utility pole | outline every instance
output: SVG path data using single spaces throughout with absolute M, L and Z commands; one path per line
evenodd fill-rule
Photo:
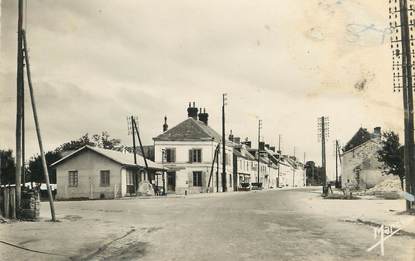
M 132 117 L 131 119 L 133 124 L 133 128 L 134 128 L 137 135 L 137 136 L 139 143 L 142 154 L 142 156 L 144 160 L 145 165 L 147 174 L 147 179 L 149 183 L 151 183 L 149 170 L 148 165 L 145 154 L 143 146 L 141 140 L 137 125 L 136 120 Z
M 282 155 L 281 154 L 281 136 L 279 133 L 278 138 L 278 149 L 279 159 L 278 157 L 279 161 L 277 162 L 279 162 L 277 172 L 278 170 L 277 175 L 277 188 L 279 188 L 280 178 L 280 160 Z
M 293 174 L 293 181 L 292 179 L 293 184 L 292 186 L 294 189 L 295 185 L 295 166 L 296 162 L 294 162 L 293 169 L 292 168 Z M 296 148 L 294 145 L 294 151 L 293 153 L 294 157 L 294 161 L 296 161 Z
M 262 125 L 262 120 L 259 120 L 258 123 L 258 146 L 257 165 L 258 163 L 257 172 L 257 181 L 259 187 L 260 179 L 260 152 L 261 154 L 260 145 L 260 141 Z
M 23 61 L 22 23 L 23 17 L 23 0 L 18 0 L 18 27 L 17 32 L 18 36 L 17 53 L 17 99 L 16 128 L 16 160 L 15 175 L 16 197 L 16 209 L 19 210 L 20 209 L 21 195 L 21 184 L 22 162 L 22 116 L 23 110 L 22 106 L 23 100 L 23 86 L 24 82 Z
M 27 77 L 30 95 L 35 125 L 38 142 L 41 157 L 44 176 L 47 188 L 50 206 L 52 221 L 56 221 L 54 205 L 52 193 L 51 189 L 47 164 L 43 147 L 43 144 L 40 130 L 40 126 L 38 118 L 35 99 L 33 89 L 31 78 L 31 74 L 30 67 L 26 36 L 24 31 L 22 31 L 22 35 L 24 47 L 24 56 L 26 63 L 26 67 Z M 17 179 L 17 174 L 16 177 Z
M 336 155 L 335 162 L 335 172 L 336 176 L 335 183 L 335 187 L 337 188 L 339 187 L 338 182 L 339 184 L 338 173 L 338 148 L 337 150 L 338 146 L 338 141 L 336 138 L 335 145 L 335 151 L 336 149 L 335 154 Z
M 134 116 L 129 116 L 131 117 L 127 117 L 128 131 L 128 135 L 132 134 L 133 147 L 134 163 L 135 164 L 137 164 L 136 149 L 135 131 L 134 125 L 133 122 L 137 117 L 134 118 Z
M 410 10 L 411 14 L 414 10 L 411 6 L 408 10 L 407 0 L 399 0 L 399 5 L 396 7 L 396 2 L 390 1 L 391 5 L 395 5 L 389 7 L 390 27 L 391 31 L 396 34 L 391 37 L 391 47 L 393 51 L 393 82 L 394 92 L 402 89 L 403 93 L 404 123 L 405 134 L 404 159 L 404 165 L 406 186 L 405 191 L 412 194 L 415 194 L 414 142 L 413 102 L 412 63 L 412 56 L 414 51 L 411 47 L 412 36 L 410 33 L 414 27 L 413 22 L 409 23 L 408 14 Z M 406 201 L 406 209 L 410 210 L 412 207 L 411 201 Z
M 222 192 L 226 192 L 227 190 L 226 171 L 226 147 L 225 128 L 225 107 L 227 99 L 227 94 L 223 94 L 222 113 Z
M 324 116 L 318 118 L 318 137 L 320 142 L 321 140 L 322 148 L 321 147 L 322 155 L 322 162 L 323 182 L 323 191 L 325 191 L 325 188 L 327 184 L 326 165 L 326 155 L 325 142 L 329 135 L 329 121 L 328 117 Z
M 307 183 L 306 182 L 306 171 L 304 171 L 305 170 L 306 160 L 306 152 L 304 152 L 303 163 L 303 175 L 303 177 L 304 175 L 303 180 L 304 178 L 303 183 L 306 188 Z

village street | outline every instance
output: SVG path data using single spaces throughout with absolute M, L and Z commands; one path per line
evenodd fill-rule
M 414 256 L 406 246 L 413 246 L 415 242 L 414 234 L 395 236 L 388 240 L 385 246 L 386 257 L 380 257 L 378 248 L 369 253 L 365 249 L 375 243 L 372 227 L 344 221 L 347 217 L 340 218 L 344 211 L 339 210 L 342 203 L 360 205 L 364 212 L 365 205 L 370 204 L 374 206 L 371 210 L 380 219 L 383 212 L 397 211 L 403 205 L 401 200 L 395 201 L 376 200 L 366 201 L 346 201 L 322 200 L 315 189 L 301 189 L 297 190 L 266 191 L 195 195 L 188 197 L 174 197 L 168 198 L 56 202 L 59 223 L 47 223 L 48 205 L 43 203 L 41 216 L 46 219 L 37 223 L 26 222 L 0 225 L 1 240 L 26 248 L 55 254 L 34 253 L 4 244 L 0 244 L 1 260 L 13 260 L 17 257 L 21 260 L 147 260 L 411 260 Z M 371 214 L 367 213 L 365 217 L 369 220 Z

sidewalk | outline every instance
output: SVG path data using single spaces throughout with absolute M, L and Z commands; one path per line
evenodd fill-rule
M 302 201 L 305 206 L 305 210 L 307 213 L 328 216 L 342 221 L 368 225 L 373 227 L 382 225 L 396 227 L 402 227 L 403 230 L 414 235 L 415 237 L 415 216 L 405 213 L 406 208 L 405 204 L 405 200 L 401 199 L 391 200 L 380 199 L 372 197 L 364 197 L 355 200 L 333 199 L 323 199 L 321 196 L 321 191 L 314 190 L 305 198 Z

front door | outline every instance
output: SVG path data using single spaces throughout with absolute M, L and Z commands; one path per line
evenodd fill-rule
M 176 172 L 167 172 L 167 191 L 170 192 L 175 192 L 176 182 Z

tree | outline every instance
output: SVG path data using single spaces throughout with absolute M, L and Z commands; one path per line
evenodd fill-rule
M 79 138 L 65 143 L 56 148 L 55 150 L 45 153 L 45 156 L 51 183 L 56 183 L 56 174 L 55 169 L 48 167 L 53 163 L 57 161 L 63 157 L 66 153 L 65 152 L 77 150 L 87 145 L 89 146 L 96 147 L 113 150 L 122 150 L 123 146 L 122 147 L 120 139 L 111 138 L 107 131 L 105 131 L 100 134 L 94 134 L 90 139 L 88 132 Z M 34 182 L 45 182 L 41 158 L 40 155 L 35 155 L 29 162 L 29 167 L 27 180 Z
M 42 162 L 40 155 L 36 155 L 29 161 L 29 165 L 26 180 L 30 180 L 31 182 L 44 183 L 45 181 L 43 169 Z M 61 153 L 60 151 L 50 151 L 46 153 L 45 152 L 45 157 L 48 168 L 48 171 L 51 183 L 56 183 L 56 170 L 50 167 L 51 164 L 62 158 Z
M 76 150 L 83 147 L 87 145 L 92 146 L 96 146 L 96 144 L 95 140 L 93 141 L 90 140 L 88 132 L 81 137 L 79 139 L 70 141 L 63 144 L 54 150 L 57 151 L 67 151 Z
M 7 184 L 14 184 L 15 182 L 15 164 L 14 159 L 12 156 L 12 150 L 0 150 L 0 184 L 4 185 Z
M 381 144 L 381 148 L 378 152 L 378 160 L 383 164 L 382 168 L 382 172 L 388 175 L 392 174 L 393 175 L 399 176 L 401 182 L 401 186 L 403 190 L 403 186 L 405 177 L 404 168 L 404 160 L 403 147 L 399 141 L 399 135 L 391 131 L 387 131 L 382 134 Z

